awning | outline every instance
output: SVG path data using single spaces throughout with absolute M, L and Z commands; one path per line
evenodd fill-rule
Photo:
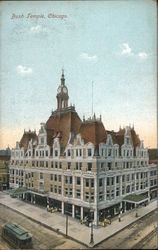
M 143 202 L 148 200 L 148 197 L 144 195 L 140 194 L 139 195 L 133 194 L 131 195 L 127 195 L 129 196 L 124 197 L 123 201 L 129 202 L 130 203 L 139 204 Z
M 17 196 L 22 194 L 28 192 L 27 188 L 25 187 L 20 187 L 16 189 L 15 189 L 11 192 L 11 196 Z

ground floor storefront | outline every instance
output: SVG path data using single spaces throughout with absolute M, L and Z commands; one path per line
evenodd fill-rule
M 146 206 L 148 203 L 150 199 L 149 198 L 149 193 L 147 192 L 143 194 L 139 195 L 134 194 L 126 196 L 122 201 L 117 203 L 117 204 L 107 206 L 105 203 L 106 207 L 101 209 L 94 207 L 91 209 L 88 207 L 81 206 L 73 204 L 68 201 L 63 201 L 55 199 L 51 197 L 49 197 L 49 195 L 45 193 L 37 193 L 33 191 L 29 190 L 27 190 L 24 188 L 19 188 L 16 192 L 16 197 L 17 197 L 26 202 L 39 206 L 46 208 L 47 208 L 47 211 L 55 212 L 59 212 L 63 214 L 67 214 L 67 215 L 79 220 L 83 222 L 84 218 L 89 217 L 94 223 L 94 225 L 98 225 L 100 221 L 102 221 L 107 218 L 111 219 L 118 215 L 126 212 L 126 211 L 138 208 L 140 206 Z

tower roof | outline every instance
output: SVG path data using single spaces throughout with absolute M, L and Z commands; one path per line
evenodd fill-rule
M 62 147 L 62 150 L 63 152 L 68 142 L 70 133 L 73 133 L 74 135 L 78 134 L 80 126 L 81 126 L 81 120 L 78 115 L 76 111 L 73 109 L 68 109 L 64 111 L 66 112 L 54 112 L 49 118 L 46 123 L 47 139 L 48 144 L 51 146 L 54 138 L 58 137 L 59 133 Z

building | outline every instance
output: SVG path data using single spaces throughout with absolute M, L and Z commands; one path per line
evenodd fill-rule
M 62 71 L 61 82 L 57 90 L 57 109 L 51 114 L 46 123 L 41 123 L 41 127 L 38 134 L 34 131 L 25 131 L 20 141 L 16 143 L 16 147 L 11 151 L 10 174 L 10 187 L 14 188 L 25 187 L 19 196 L 23 199 L 35 204 L 46 206 L 55 207 L 63 214 L 67 213 L 73 217 L 81 219 L 91 211 L 93 211 L 94 224 L 97 225 L 101 214 L 114 216 L 121 211 L 124 212 L 141 204 L 146 204 L 151 200 L 152 187 L 157 188 L 157 169 L 155 164 L 149 164 L 149 157 L 147 148 L 144 147 L 143 141 L 140 140 L 134 129 L 129 126 L 121 129 L 117 132 L 106 130 L 102 122 L 101 117 L 97 118 L 95 115 L 87 120 L 85 118 L 81 120 L 74 107 L 68 105 L 68 89 L 65 84 L 64 72 Z
M 5 150 L 0 150 L 0 189 L 1 191 L 5 190 L 9 188 L 9 165 L 11 152 L 9 148 L 9 147 Z

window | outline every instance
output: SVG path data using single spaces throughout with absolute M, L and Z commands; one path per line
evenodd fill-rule
M 111 177 L 111 185 L 114 185 L 114 177 Z
M 70 184 L 72 184 L 72 176 L 70 176 Z
M 62 162 L 59 162 L 59 167 L 61 170 L 62 166 Z
M 50 175 L 50 180 L 53 180 L 53 174 Z
M 67 169 L 70 169 L 71 167 L 71 162 L 68 162 L 67 165 Z
M 90 149 L 88 149 L 88 155 L 89 157 L 92 156 L 92 150 Z
M 42 136 L 40 143 L 41 141 L 41 144 L 44 144 L 44 138 Z
M 34 177 L 34 173 L 32 171 L 32 177 Z
M 48 168 L 48 161 L 46 161 L 46 168 Z
M 76 149 L 76 156 L 78 156 L 78 149 Z
M 79 199 L 81 195 L 80 193 L 80 189 L 77 189 L 76 194 L 77 198 Z
M 55 184 L 54 191 L 56 194 L 57 192 L 57 186 Z
M 51 148 L 50 151 L 50 156 L 53 156 L 53 148 Z
M 79 156 L 82 156 L 82 151 L 83 150 L 79 149 Z
M 51 183 L 50 188 L 50 192 L 53 192 L 53 185 Z
M 80 185 L 80 177 L 77 177 L 77 185 Z
M 99 179 L 99 187 L 102 187 L 103 185 L 103 179 Z
M 82 163 L 80 161 L 79 165 L 79 169 L 82 170 Z
M 111 191 L 107 190 L 107 194 L 106 199 L 109 200 L 110 200 L 110 192 Z
M 67 156 L 71 156 L 71 152 L 69 148 L 67 151 Z
M 92 163 L 87 163 L 88 169 L 88 171 L 91 171 L 92 167 Z
M 78 162 L 76 162 L 76 170 L 78 170 Z
M 88 202 L 89 198 L 89 194 L 90 193 L 86 192 L 85 197 L 85 198 Z
M 65 188 L 65 195 L 68 195 L 68 188 Z
M 110 162 L 108 162 L 108 170 L 111 170 L 112 163 Z
M 68 176 L 65 176 L 65 183 L 68 183 Z
M 99 192 L 99 200 L 102 201 L 103 199 L 103 192 Z
M 119 196 L 120 195 L 120 191 L 118 187 L 117 186 L 116 192 L 116 196 Z
M 112 154 L 112 149 L 109 149 L 108 152 L 108 156 L 111 156 Z
M 44 167 L 44 161 L 40 161 L 40 167 Z
M 126 188 L 126 193 L 130 193 L 130 186 L 129 184 Z
M 40 179 L 43 179 L 43 173 L 40 173 Z
M 90 202 L 94 202 L 94 192 L 91 192 L 91 197 Z
M 58 150 L 55 150 L 55 157 L 59 156 L 58 155 Z
M 38 151 L 36 151 L 36 156 L 38 156 Z
M 101 163 L 100 167 L 102 171 L 104 168 L 104 163 Z
M 48 150 L 46 150 L 46 153 L 45 151 L 46 154 L 46 158 L 48 155 Z
M 89 179 L 86 179 L 86 187 L 89 187 Z
M 72 188 L 70 188 L 69 193 L 70 196 L 72 196 Z
M 94 179 L 91 179 L 91 187 L 94 187 Z
M 116 183 L 119 183 L 119 176 L 116 176 Z
M 111 185 L 110 184 L 110 179 L 111 178 L 107 177 L 107 186 Z
M 57 181 L 57 175 L 55 173 L 54 177 L 54 180 Z
M 58 178 L 59 182 L 61 182 L 61 175 L 59 175 Z
M 53 161 L 51 161 L 51 168 L 53 168 Z
M 130 174 L 126 175 L 126 181 L 129 181 L 130 179 L 130 175 L 128 175 Z
M 122 186 L 122 195 L 126 194 L 125 193 L 125 188 L 126 187 Z
M 58 162 L 55 162 L 55 168 L 58 168 Z

